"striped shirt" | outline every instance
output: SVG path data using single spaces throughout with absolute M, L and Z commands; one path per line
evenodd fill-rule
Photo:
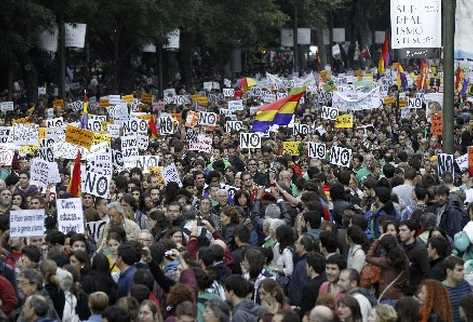
M 448 291 L 450 302 L 452 307 L 453 317 L 453 322 L 461 322 L 459 311 L 460 301 L 464 296 L 469 295 L 472 291 L 472 290 L 469 284 L 464 279 L 463 281 L 459 283 L 456 287 L 449 287 L 444 284 Z

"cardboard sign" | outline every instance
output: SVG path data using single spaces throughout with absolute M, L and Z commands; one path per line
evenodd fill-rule
M 58 226 L 58 230 L 65 234 L 70 232 L 83 233 L 85 232 L 84 222 L 84 218 L 81 198 L 71 198 L 67 199 L 56 199 L 57 214 Z
M 174 124 L 173 119 L 171 114 L 167 113 L 161 113 L 158 120 L 158 124 L 159 134 L 162 135 L 170 135 L 174 133 Z
M 327 150 L 325 144 L 321 143 L 308 142 L 308 154 L 309 158 L 325 160 L 327 156 Z
M 285 155 L 298 156 L 300 155 L 300 151 L 299 148 L 301 144 L 301 142 L 299 141 L 285 141 L 287 142 L 283 142 L 283 154 Z
M 86 229 L 89 236 L 91 238 L 97 243 L 100 241 L 103 233 L 103 230 L 107 222 L 108 221 L 102 220 L 98 221 L 88 222 L 86 224 Z
M 354 128 L 353 127 L 353 115 L 351 114 L 345 114 L 337 116 L 335 124 L 335 128 L 342 129 Z
M 455 173 L 454 160 L 454 155 L 452 154 L 440 153 L 437 158 L 438 164 L 438 174 L 440 178 L 444 173 L 451 173 L 454 178 Z
M 330 162 L 331 164 L 343 167 L 350 167 L 351 162 L 352 158 L 352 150 L 350 149 L 336 146 L 332 146 L 330 150 Z
M 13 127 L 13 140 L 14 144 L 18 146 L 27 145 L 39 145 L 39 126 L 36 124 L 15 124 Z
M 90 148 L 94 139 L 94 132 L 69 125 L 66 128 L 65 137 L 65 141 L 72 144 L 83 147 L 87 149 L 91 149 Z
M 207 153 L 211 153 L 212 151 L 212 137 L 204 134 L 198 134 L 197 136 L 189 141 L 189 150 L 192 151 L 197 151 Z
M 338 116 L 339 112 L 340 111 L 336 108 L 332 107 L 323 106 L 321 112 L 321 117 L 322 119 L 331 120 L 336 120 Z
M 13 144 L 13 137 L 12 132 L 13 134 L 13 129 L 12 127 L 0 126 L 0 144 L 3 145 L 8 145 Z
M 234 97 L 235 95 L 235 90 L 232 88 L 223 88 L 223 93 L 224 97 Z
M 45 220 L 45 209 L 32 209 L 28 210 L 10 210 L 10 228 L 9 232 L 11 238 L 22 237 L 28 237 L 43 236 L 45 232 L 44 220 Z
M 226 131 L 226 133 L 237 132 L 241 131 L 243 127 L 243 122 L 241 121 L 226 121 L 225 127 Z
M 393 49 L 412 48 L 440 48 L 442 44 L 441 40 L 442 22 L 441 6 L 442 4 L 441 0 L 418 0 L 414 3 L 408 0 L 391 0 L 391 41 Z
M 182 183 L 177 169 L 174 163 L 173 163 L 161 170 L 161 174 L 164 180 L 166 185 L 172 182 L 173 182 L 177 183 L 179 187 L 182 187 Z
M 244 110 L 243 100 L 233 100 L 228 102 L 228 109 L 231 111 Z
M 240 133 L 240 149 L 249 149 L 253 148 L 253 149 L 257 148 L 261 148 L 261 136 L 257 133 Z
M 56 127 L 61 127 L 65 124 L 64 123 L 63 117 L 59 117 L 57 118 L 47 119 L 46 122 L 46 126 L 47 128 Z
M 13 111 L 14 109 L 14 102 L 12 101 L 7 101 L 5 102 L 0 102 L 0 111 L 4 113 L 9 111 Z
M 440 113 L 433 113 L 431 118 L 432 124 L 431 131 L 432 135 L 438 136 L 442 136 L 443 132 L 443 115 Z
M 211 112 L 199 112 L 199 125 L 204 126 L 210 126 L 212 127 L 217 125 L 218 117 L 219 116 L 215 113 Z

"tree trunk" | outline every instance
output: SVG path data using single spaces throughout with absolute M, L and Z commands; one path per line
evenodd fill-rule
M 59 70 L 58 81 L 59 97 L 63 99 L 65 98 L 65 84 L 66 62 L 66 58 L 65 37 L 64 14 L 64 10 L 63 6 L 60 6 L 59 11 L 57 22 L 58 24 L 58 53 L 57 51 L 58 56 Z
M 193 87 L 193 76 L 192 55 L 192 51 L 194 40 L 194 33 L 187 31 L 181 31 L 180 36 L 180 66 L 181 76 L 183 80 L 186 87 L 187 91 L 190 91 Z
M 113 76 L 112 85 L 113 94 L 119 94 L 120 92 L 120 39 L 120 35 L 119 30 L 120 29 L 116 28 L 113 36 L 114 50 L 113 72 Z

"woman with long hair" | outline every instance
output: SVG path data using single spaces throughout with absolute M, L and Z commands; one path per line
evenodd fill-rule
M 269 278 L 275 279 L 275 276 L 269 270 L 265 268 L 266 264 L 266 257 L 263 252 L 259 249 L 255 248 L 248 248 L 243 255 L 243 259 L 241 263 L 241 268 L 243 273 L 243 277 L 249 281 L 254 284 L 254 291 L 252 296 L 252 300 L 256 303 L 259 302 L 259 290 L 261 285 L 263 281 Z
M 390 304 L 392 305 L 403 296 L 405 290 L 409 279 L 409 261 L 404 251 L 397 241 L 396 237 L 388 233 L 384 233 L 380 238 L 374 241 L 369 250 L 366 257 L 366 262 L 381 268 L 378 293 L 378 300 L 383 304 Z
M 452 310 L 447 289 L 437 280 L 428 279 L 421 282 L 417 295 L 421 308 L 420 307 L 421 322 L 437 322 L 439 321 L 444 322 L 452 322 Z
M 110 272 L 115 282 L 118 282 L 120 271 L 116 263 L 117 258 L 118 254 L 118 248 L 120 244 L 126 241 L 126 233 L 122 228 L 118 227 L 111 227 L 111 228 L 107 236 L 106 246 L 107 244 L 106 252 L 106 256 L 109 262 Z
M 263 321 L 271 321 L 273 316 L 286 309 L 289 308 L 285 300 L 284 292 L 279 283 L 274 280 L 270 279 L 266 279 L 262 281 L 261 286 L 259 290 L 259 294 L 261 301 L 261 305 L 267 313 L 263 319 Z
M 398 322 L 420 322 L 420 304 L 412 297 L 402 297 L 394 306 L 398 316 Z
M 276 238 L 277 242 L 273 249 L 273 262 L 274 270 L 278 272 L 280 276 L 290 277 L 294 270 L 294 263 L 293 259 L 294 253 L 294 243 L 295 241 L 293 228 L 287 225 L 282 225 L 277 228 L 276 233 Z
M 347 228 L 347 243 L 349 247 L 347 259 L 347 268 L 351 268 L 356 270 L 360 273 L 365 263 L 366 253 L 369 244 L 367 239 L 362 229 L 359 226 L 353 225 Z
M 95 292 L 100 291 L 106 293 L 109 299 L 109 303 L 112 305 L 114 304 L 117 298 L 118 294 L 118 289 L 116 284 L 111 275 L 110 270 L 109 262 L 106 256 L 101 253 L 99 253 L 94 256 L 89 274 L 82 281 L 82 289 L 89 295 Z
M 340 299 L 337 303 L 336 314 L 341 322 L 362 322 L 361 310 L 357 300 L 352 296 L 348 295 Z
M 240 216 L 238 211 L 235 207 L 231 206 L 226 206 L 221 210 L 220 217 L 221 222 L 222 226 L 222 230 L 224 239 L 233 251 L 236 247 L 234 237 L 235 229 L 240 223 Z

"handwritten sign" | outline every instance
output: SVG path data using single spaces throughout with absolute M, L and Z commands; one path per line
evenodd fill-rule
M 89 130 L 83 129 L 69 125 L 66 127 L 65 140 L 68 144 L 69 143 L 86 148 L 86 149 L 90 149 L 91 146 L 95 136 L 93 132 Z
M 431 129 L 432 135 L 438 136 L 442 136 L 443 132 L 443 117 L 441 113 L 433 113 L 432 116 L 431 121 L 432 119 L 432 125 Z
M 211 153 L 212 149 L 212 137 L 204 134 L 199 134 L 194 138 L 192 138 L 189 142 L 189 150 L 192 151 L 197 151 L 207 153 Z
M 299 141 L 285 141 L 287 142 L 283 142 L 283 154 L 285 155 L 298 156 L 300 155 L 300 151 L 299 148 L 301 144 L 301 142 Z
M 10 237 L 26 237 L 43 236 L 45 232 L 44 220 L 45 220 L 45 209 L 31 209 L 29 210 L 10 210 Z
M 335 124 L 335 128 L 342 129 L 354 128 L 353 127 L 353 115 L 349 114 L 345 114 L 337 116 Z
M 57 199 L 56 202 L 57 212 L 58 226 L 58 230 L 65 234 L 70 232 L 83 233 L 85 232 L 84 223 L 84 218 L 82 206 L 82 202 L 80 198 L 70 198 L 68 199 Z
M 409 0 L 391 0 L 391 23 L 392 45 L 392 49 L 415 48 L 440 48 L 442 44 L 441 42 L 442 20 L 441 7 L 442 3 L 441 0 L 417 0 L 413 2 Z

